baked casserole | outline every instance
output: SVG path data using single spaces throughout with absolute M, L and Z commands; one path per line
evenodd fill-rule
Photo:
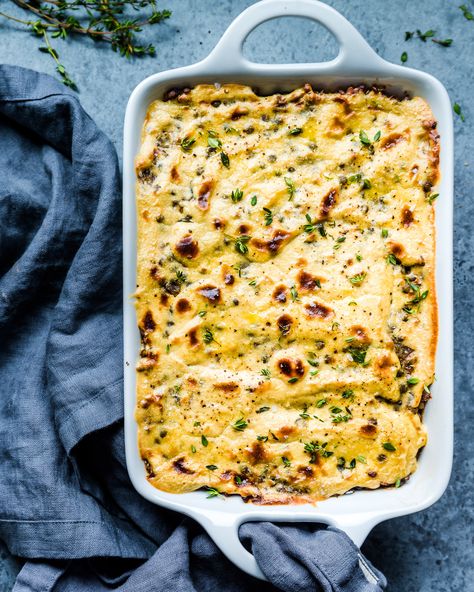
M 151 103 L 143 128 L 141 149 L 137 157 L 138 267 L 136 306 L 142 345 L 137 371 L 137 418 L 140 450 L 150 483 L 164 491 L 179 493 L 204 488 L 212 495 L 235 494 L 258 503 L 312 502 L 355 489 L 401 484 L 416 469 L 417 457 L 427 438 L 420 416 L 433 382 L 437 331 L 437 311 L 434 280 L 434 191 L 439 175 L 439 140 L 431 109 L 420 97 L 397 99 L 375 89 L 351 88 L 338 93 L 316 92 L 308 85 L 285 95 L 258 96 L 249 86 L 208 84 L 169 93 L 168 98 Z

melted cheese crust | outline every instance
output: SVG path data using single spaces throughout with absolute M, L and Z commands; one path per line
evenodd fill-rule
M 432 188 L 438 181 L 439 141 L 430 107 L 420 97 L 399 100 L 359 88 L 337 93 L 316 93 L 307 85 L 287 95 L 257 96 L 249 87 L 231 84 L 222 86 L 202 85 L 151 104 L 143 127 L 142 146 L 137 157 L 138 263 L 136 306 L 143 347 L 137 370 L 137 420 L 139 427 L 139 446 L 151 484 L 162 490 L 181 493 L 207 487 L 262 503 L 293 503 L 323 499 L 357 487 L 372 488 L 398 483 L 415 471 L 417 454 L 427 441 L 420 415 L 433 380 L 437 327 L 437 312 L 434 281 L 434 214 Z

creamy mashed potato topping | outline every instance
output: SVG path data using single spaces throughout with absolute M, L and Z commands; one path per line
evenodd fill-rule
M 222 86 L 200 85 L 151 104 L 143 128 L 142 144 L 137 158 L 138 266 L 136 305 L 142 345 L 137 371 L 137 415 L 140 449 L 151 484 L 164 491 L 183 492 L 206 488 L 262 503 L 293 503 L 322 499 L 357 487 L 372 488 L 399 483 L 415 470 L 417 454 L 427 441 L 420 415 L 433 379 L 438 324 L 434 281 L 434 188 L 438 179 L 439 141 L 432 113 L 421 97 L 399 100 L 376 91 L 358 88 L 336 93 L 314 92 L 309 84 L 286 95 L 258 96 L 249 87 L 231 84 Z

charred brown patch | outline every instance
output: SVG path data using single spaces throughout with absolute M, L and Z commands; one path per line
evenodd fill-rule
M 344 114 L 348 115 L 352 113 L 352 108 L 349 102 L 345 97 L 339 96 L 340 97 L 335 97 L 334 101 L 340 104 L 343 108 Z
M 194 474 L 194 471 L 185 466 L 184 461 L 184 457 L 174 460 L 172 464 L 175 471 L 182 474 Z
M 180 178 L 177 166 L 175 164 L 171 169 L 170 173 L 170 177 L 173 182 L 177 182 L 181 179 Z
M 211 285 L 206 285 L 201 287 L 196 290 L 198 294 L 199 294 L 214 304 L 220 302 L 221 298 L 221 293 L 219 288 L 215 286 Z
M 233 382 L 229 382 L 225 383 L 220 383 L 214 384 L 214 387 L 225 392 L 234 392 L 239 389 L 239 385 L 237 383 Z
M 377 472 L 375 471 L 368 471 L 367 474 L 370 478 L 374 478 L 377 477 Z
M 252 444 L 250 448 L 246 450 L 249 461 L 253 464 L 257 464 L 265 461 L 267 457 L 266 451 L 264 446 L 262 442 L 258 441 Z
M 167 294 L 161 294 L 160 297 L 160 302 L 163 306 L 167 306 L 168 302 L 169 302 L 169 298 Z
M 329 214 L 331 210 L 335 205 L 337 200 L 338 193 L 337 189 L 333 189 L 326 194 L 323 198 L 321 202 L 321 207 L 320 211 L 321 213 L 321 217 L 326 218 Z
M 280 303 L 285 303 L 287 300 L 287 287 L 283 285 L 280 285 L 275 288 L 272 295 L 273 300 Z
M 137 175 L 139 180 L 144 182 L 151 183 L 155 180 L 155 175 L 150 167 L 145 167 L 147 168 L 142 168 L 137 171 Z
M 374 425 L 370 423 L 367 424 L 360 427 L 360 431 L 363 435 L 367 436 L 371 436 L 370 437 L 375 435 L 377 431 L 377 427 Z
M 400 142 L 405 139 L 405 135 L 398 133 L 392 133 L 385 137 L 380 141 L 380 147 L 385 150 L 387 150 L 395 146 Z
M 146 409 L 150 407 L 152 405 L 158 405 L 162 408 L 162 396 L 157 394 L 153 394 L 147 396 L 141 400 L 139 404 L 141 408 Z
M 157 365 L 158 359 L 158 354 L 150 352 L 140 352 L 140 361 L 136 368 L 137 372 L 145 372 L 152 369 Z
M 305 478 L 310 478 L 313 476 L 314 472 L 312 468 L 308 466 L 301 466 L 297 468 L 298 473 L 302 474 Z
M 297 274 L 297 279 L 299 286 L 301 290 L 309 291 L 313 291 L 316 287 L 321 288 L 320 279 L 303 270 L 302 270 Z
M 154 281 L 158 281 L 161 279 L 160 276 L 158 269 L 156 266 L 154 266 L 150 269 L 149 273 L 152 279 L 156 280 Z
M 350 331 L 353 336 L 357 338 L 358 341 L 365 344 L 369 344 L 370 340 L 368 336 L 365 328 L 359 325 L 355 325 L 350 328 Z
M 324 319 L 328 318 L 333 315 L 333 311 L 328 307 L 320 303 L 313 302 L 305 305 L 305 311 L 307 315 L 311 318 L 319 318 Z
M 287 335 L 289 332 L 293 323 L 293 319 L 289 315 L 285 314 L 283 315 L 282 315 L 278 318 L 277 323 L 279 329 L 283 335 Z
M 214 181 L 208 180 L 203 183 L 199 189 L 198 194 L 198 207 L 202 210 L 207 210 L 209 207 L 209 203 L 212 192 L 214 185 Z
M 268 240 L 252 239 L 251 243 L 257 250 L 265 252 L 269 252 L 272 254 L 276 254 L 281 247 L 287 240 L 291 235 L 285 231 L 280 229 L 276 229 L 273 233 L 272 237 Z
M 173 278 L 174 279 L 166 280 L 160 280 L 160 285 L 165 291 L 167 293 L 173 296 L 177 296 L 180 292 L 181 288 L 181 284 L 180 283 L 177 279 Z
M 403 226 L 408 227 L 414 222 L 414 218 L 412 210 L 406 206 L 402 209 L 401 217 L 401 221 L 403 225 Z
M 248 115 L 249 111 L 249 109 L 245 107 L 241 106 L 238 106 L 232 111 L 231 118 L 234 121 L 236 121 L 242 117 Z
M 224 277 L 224 283 L 227 285 L 233 285 L 235 281 L 234 275 L 230 274 L 231 273 L 226 273 Z
M 300 359 L 282 358 L 277 362 L 277 366 L 280 372 L 286 376 L 291 377 L 300 377 L 304 375 L 305 371 L 302 361 Z
M 398 243 L 391 243 L 390 245 L 392 254 L 395 255 L 396 258 L 401 259 L 405 251 L 404 246 Z
M 297 431 L 297 428 L 293 426 L 282 426 L 278 431 L 277 429 L 276 436 L 280 439 L 287 440 L 289 437 Z
M 176 251 L 183 257 L 188 259 L 192 259 L 196 258 L 199 252 L 198 242 L 190 235 L 186 235 L 179 240 L 176 244 Z
M 214 223 L 214 227 L 219 230 L 220 229 L 224 228 L 226 222 L 219 218 L 215 218 L 213 222 Z
M 193 347 L 197 346 L 199 342 L 199 340 L 197 336 L 197 328 L 192 328 L 187 335 L 189 339 L 190 345 Z
M 176 305 L 176 309 L 178 313 L 184 313 L 191 310 L 192 307 L 190 301 L 185 298 L 181 298 L 177 301 Z
M 249 234 L 251 227 L 245 224 L 241 224 L 238 228 L 239 235 L 240 234 L 244 234 L 243 235 Z
M 156 324 L 153 318 L 153 317 L 151 310 L 147 311 L 142 319 L 142 321 L 141 325 L 145 333 L 150 333 L 154 331 L 156 327 Z
M 147 458 L 143 458 L 143 462 L 147 473 L 147 477 L 150 478 L 154 478 L 155 476 L 155 474 L 151 465 Z

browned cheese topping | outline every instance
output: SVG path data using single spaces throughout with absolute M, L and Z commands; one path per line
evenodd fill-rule
M 400 483 L 416 469 L 417 454 L 427 441 L 420 417 L 433 379 L 437 329 L 437 312 L 434 281 L 434 187 L 438 180 L 439 141 L 430 107 L 420 97 L 400 100 L 361 87 L 337 93 L 314 92 L 309 84 L 286 95 L 258 96 L 249 87 L 237 85 L 201 85 L 150 105 L 143 129 L 142 144 L 137 158 L 138 268 L 136 306 L 142 344 L 137 370 L 137 420 L 139 427 L 139 445 L 150 483 L 162 490 L 176 493 L 208 488 L 261 503 L 313 502 L 357 487 L 372 488 Z

